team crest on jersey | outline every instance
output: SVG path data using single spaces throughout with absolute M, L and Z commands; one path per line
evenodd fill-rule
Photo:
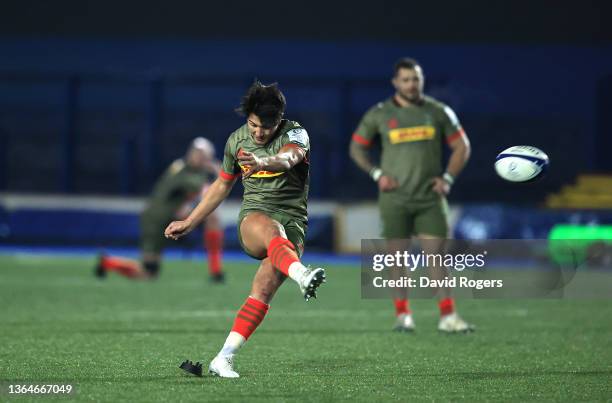
M 398 120 L 394 118 L 391 118 L 387 123 L 388 128 L 390 129 L 394 129 L 398 127 Z
M 406 142 L 410 142 L 428 140 L 432 140 L 435 136 L 435 127 L 431 126 L 417 126 L 415 127 L 404 128 L 400 128 L 394 129 L 389 131 L 389 139 L 391 144 L 397 144 Z
M 287 133 L 290 142 L 300 144 L 308 148 L 309 140 L 308 134 L 306 130 L 302 128 L 294 128 L 296 129 L 289 130 Z

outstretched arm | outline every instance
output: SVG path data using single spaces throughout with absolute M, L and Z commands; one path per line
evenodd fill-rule
M 303 148 L 291 143 L 282 147 L 277 154 L 267 157 L 257 157 L 254 153 L 242 151 L 238 156 L 238 161 L 242 166 L 246 166 L 250 169 L 243 173 L 243 180 L 260 171 L 279 172 L 283 172 L 287 171 L 299 163 L 305 158 L 306 152 Z
M 218 177 L 209 188 L 204 197 L 200 202 L 185 220 L 171 222 L 165 230 L 164 234 L 166 238 L 176 240 L 184 236 L 190 232 L 212 212 L 216 209 L 225 198 L 227 198 L 236 180 L 235 177 L 229 180 Z

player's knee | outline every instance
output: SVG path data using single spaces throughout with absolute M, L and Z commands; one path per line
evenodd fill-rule
M 285 237 L 285 232 L 283 226 L 275 220 L 272 219 L 264 214 L 254 213 L 246 217 L 243 222 L 243 225 L 248 232 L 258 237 L 263 237 L 263 239 L 268 241 L 279 236 Z
M 444 250 L 446 241 L 444 238 L 436 235 L 426 234 L 422 233 L 418 235 L 421 245 L 422 249 L 428 253 L 440 253 Z
M 149 277 L 153 278 L 157 278 L 159 274 L 160 265 L 159 262 L 155 261 L 145 261 L 143 264 L 145 270 Z
M 266 247 L 272 239 L 279 237 L 285 237 L 284 228 L 278 223 L 273 221 L 267 225 L 263 226 L 259 229 L 258 234 L 264 242 Z

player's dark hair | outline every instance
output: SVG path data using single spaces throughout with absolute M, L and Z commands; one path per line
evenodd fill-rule
M 240 105 L 236 110 L 239 114 L 248 117 L 251 113 L 256 115 L 261 121 L 263 127 L 272 127 L 278 124 L 283 117 L 286 106 L 286 101 L 284 96 L 278 87 L 277 83 L 273 83 L 269 85 L 263 85 L 260 81 L 256 80 L 247 91 L 242 98 Z
M 420 66 L 419 62 L 412 58 L 405 57 L 400 59 L 394 64 L 394 77 L 396 76 L 400 69 L 415 69 L 418 65 L 420 68 Z

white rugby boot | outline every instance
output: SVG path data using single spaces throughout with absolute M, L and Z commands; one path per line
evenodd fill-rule
M 209 366 L 209 373 L 215 376 L 226 378 L 238 378 L 239 374 L 233 369 L 233 356 L 223 356 L 217 355 L 211 362 Z
M 326 282 L 326 277 L 325 270 L 321 268 L 307 268 L 304 272 L 298 282 L 301 291 L 306 301 L 309 301 L 310 298 L 316 298 L 316 293 L 317 289 L 322 283 Z
M 394 325 L 393 330 L 399 332 L 413 332 L 415 329 L 415 324 L 413 319 L 412 314 L 408 314 L 404 313 L 397 316 L 396 321 Z
M 439 331 L 447 333 L 466 333 L 471 332 L 475 330 L 475 326 L 469 323 L 464 320 L 455 312 L 442 316 L 439 321 L 438 328 Z

